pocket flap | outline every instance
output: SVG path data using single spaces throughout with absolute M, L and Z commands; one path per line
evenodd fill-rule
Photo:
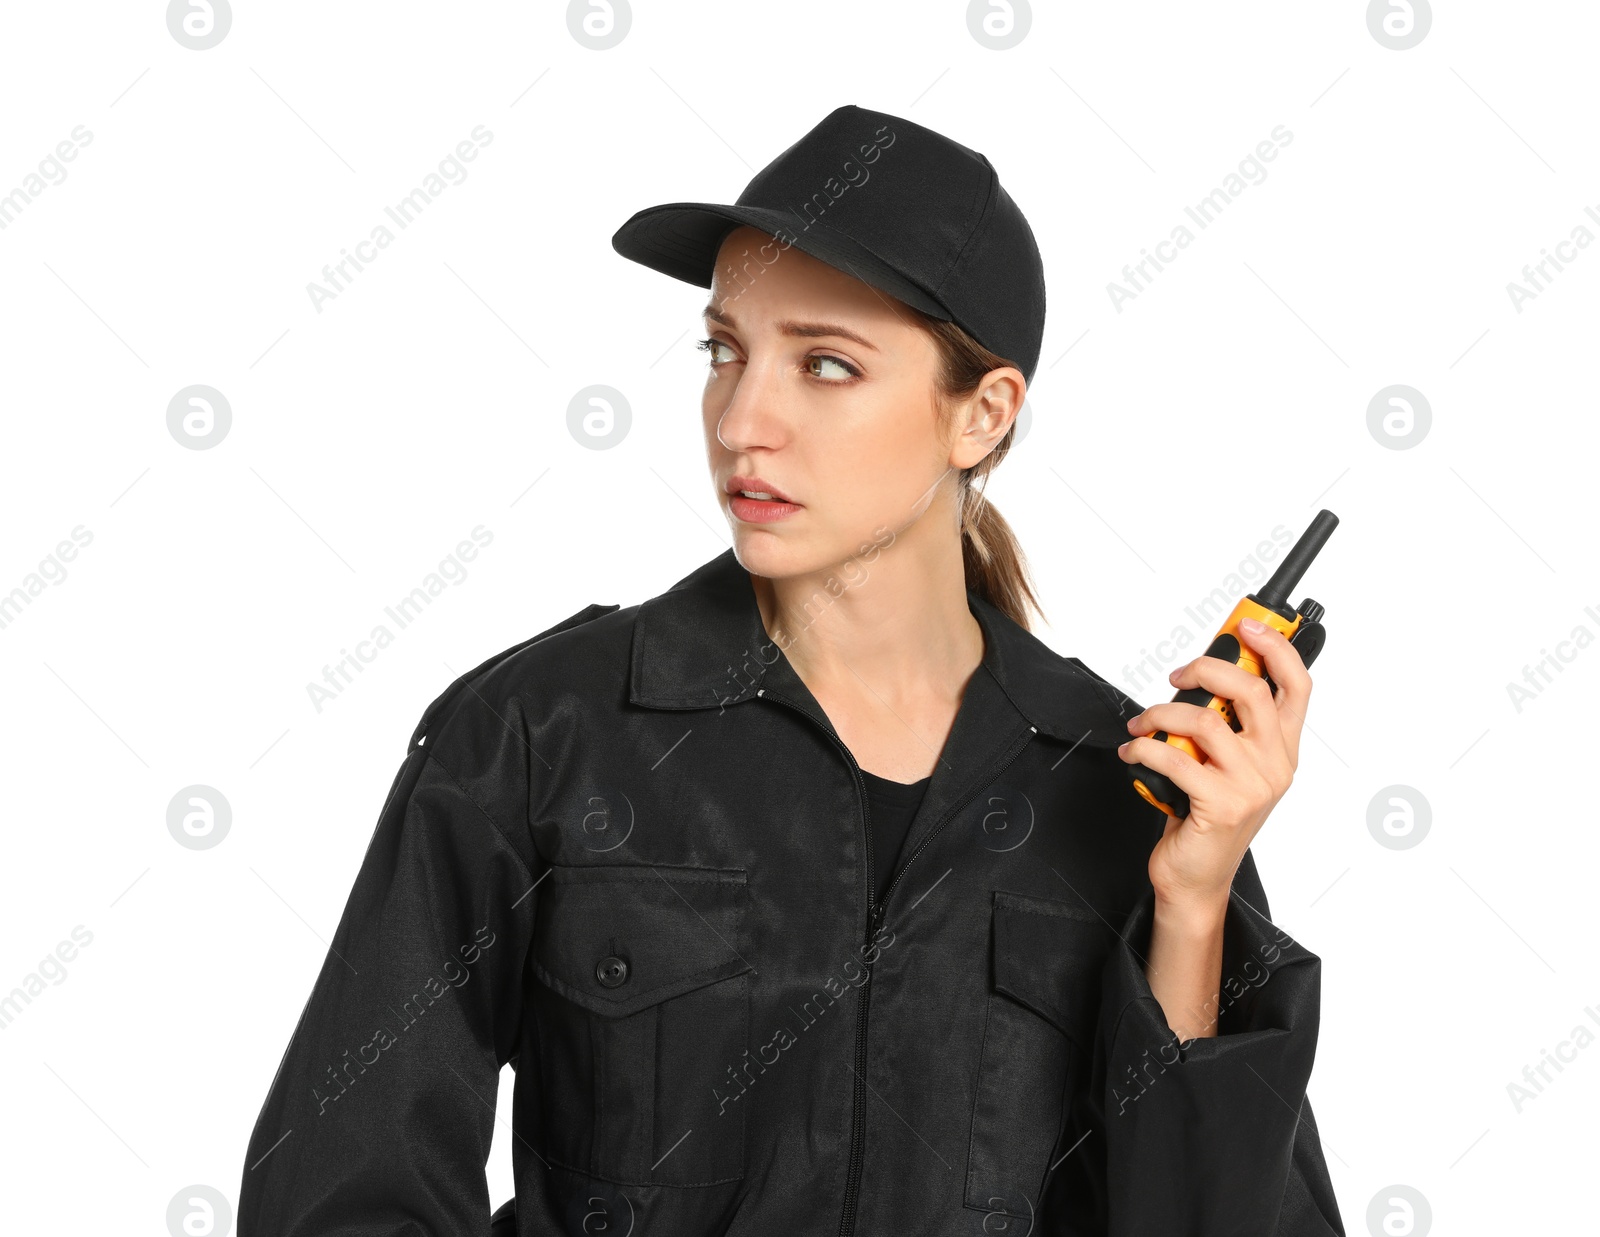
M 624 1017 L 675 996 L 752 969 L 746 932 L 747 885 L 744 870 L 637 865 L 608 865 L 593 867 L 553 867 L 535 890 L 538 901 L 532 957 L 533 972 L 549 987 L 593 1013 Z
M 1094 1030 L 1100 1007 L 1103 966 L 1117 938 L 1111 926 L 1089 907 L 1044 898 L 996 890 L 993 896 L 993 989 L 1023 1004 L 1067 1034 L 1086 1053 L 1092 1053 Z

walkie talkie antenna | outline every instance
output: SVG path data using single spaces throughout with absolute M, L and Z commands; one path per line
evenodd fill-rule
M 1328 509 L 1322 509 L 1298 540 L 1263 587 L 1249 596 L 1258 604 L 1275 611 L 1292 620 L 1297 612 L 1289 603 L 1290 594 L 1297 586 L 1308 567 L 1339 523 L 1338 517 Z
M 1330 510 L 1322 509 L 1260 590 L 1240 599 L 1207 648 L 1205 656 L 1219 659 L 1265 679 L 1276 696 L 1277 688 L 1253 648 L 1242 638 L 1240 624 L 1245 617 L 1264 624 L 1288 639 L 1308 667 L 1324 644 L 1323 605 L 1307 596 L 1296 608 L 1288 597 L 1340 521 Z M 1140 762 L 1128 765 L 1137 794 L 1169 816 L 1182 820 L 1190 814 L 1190 796 L 1167 775 L 1156 771 Z M 1242 728 L 1230 701 L 1201 686 L 1179 690 L 1172 700 L 1217 711 L 1235 733 Z M 1169 744 L 1204 765 L 1209 758 L 1191 737 L 1159 730 L 1148 737 Z

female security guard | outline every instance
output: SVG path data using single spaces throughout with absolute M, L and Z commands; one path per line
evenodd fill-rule
M 982 155 L 904 119 L 848 105 L 835 110 L 755 177 L 735 204 L 673 203 L 636 213 L 612 241 L 626 257 L 711 290 L 703 413 L 708 462 L 735 544 L 663 593 L 630 607 L 594 604 L 460 677 L 426 709 L 385 804 L 332 945 L 258 1118 L 245 1161 L 239 1225 L 243 1237 L 481 1233 L 492 1227 L 485 1175 L 500 1067 L 515 1064 L 515 1196 L 491 1218 L 497 1234 L 900 1234 L 1343 1234 L 1306 1092 L 1318 1030 L 1320 960 L 1272 924 L 1249 844 L 1290 784 L 1311 683 L 1296 650 L 1270 628 L 1252 640 L 1278 687 L 1204 656 L 1173 672 L 1175 687 L 1201 686 L 1235 701 L 1239 733 L 1193 704 L 1137 705 L 1077 659 L 1058 656 L 1028 631 L 1023 560 L 1007 526 L 976 485 L 1005 453 L 1040 350 L 1045 289 L 1034 235 Z M 1125 761 L 1163 771 L 1191 795 L 1191 815 L 1173 823 L 1132 792 Z M 1195 737 L 1206 765 L 1145 736 L 1158 729 Z

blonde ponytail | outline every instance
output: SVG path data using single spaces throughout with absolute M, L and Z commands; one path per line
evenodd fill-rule
M 961 473 L 959 480 L 961 533 L 966 587 L 997 607 L 1025 629 L 1031 630 L 1030 607 L 1043 618 L 1043 611 L 1033 588 L 1024 552 L 1012 528 L 984 493 L 988 478 L 1015 442 L 1015 419 L 998 444 L 977 464 Z M 984 348 L 954 322 L 937 320 L 912 308 L 911 312 L 933 339 L 942 360 L 936 380 L 940 405 L 947 407 L 972 393 L 985 373 L 1015 363 Z

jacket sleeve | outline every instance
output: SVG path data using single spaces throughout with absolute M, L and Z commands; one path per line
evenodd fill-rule
M 1160 1233 L 1165 1237 L 1343 1237 L 1344 1231 L 1306 1090 L 1316 1051 L 1320 1004 L 1320 960 L 1271 922 L 1253 856 L 1247 851 L 1235 876 L 1226 913 L 1217 1034 L 1179 1043 L 1145 977 L 1154 908 L 1154 890 L 1146 888 L 1112 947 L 1102 974 L 1102 1002 L 1088 1086 L 1077 1124 L 1104 1137 L 1089 1159 L 1103 1172 L 1097 1193 L 1109 1237 Z
M 384 804 L 332 941 L 256 1121 L 243 1167 L 238 1226 L 240 1237 L 390 1237 L 491 1231 L 485 1169 L 493 1132 L 500 1068 L 516 1054 L 522 998 L 520 980 L 532 931 L 534 854 L 526 821 L 528 749 L 517 710 L 478 703 L 470 720 L 452 719 L 442 735 L 418 733 Z

